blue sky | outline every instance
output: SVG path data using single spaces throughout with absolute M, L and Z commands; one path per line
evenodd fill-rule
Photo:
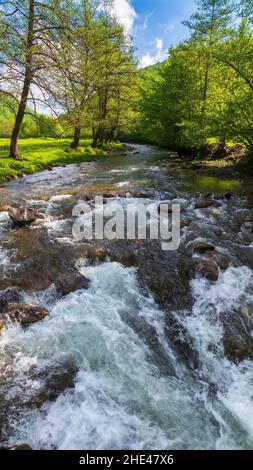
M 146 66 L 164 59 L 166 56 L 166 51 L 170 45 L 175 44 L 187 36 L 188 32 L 186 28 L 180 23 L 184 20 L 189 18 L 192 13 L 196 10 L 196 4 L 194 0 L 114 0 L 115 5 L 114 8 L 116 14 L 129 32 L 134 36 L 134 43 L 137 49 L 136 53 L 141 62 L 141 66 Z

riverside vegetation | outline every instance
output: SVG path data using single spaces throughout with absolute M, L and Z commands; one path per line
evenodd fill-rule
M 18 148 L 19 137 L 64 138 L 74 135 L 70 146 L 76 151 L 82 143 L 79 138 L 85 134 L 92 134 L 92 146 L 96 148 L 119 138 L 135 141 L 154 143 L 179 151 L 181 155 L 189 154 L 213 161 L 219 159 L 221 165 L 237 163 L 246 152 L 247 156 L 240 164 L 250 169 L 253 140 L 253 72 L 252 68 L 253 42 L 252 24 L 253 18 L 252 0 L 197 0 L 197 12 L 185 23 L 190 33 L 189 38 L 168 50 L 168 60 L 144 70 L 138 70 L 131 39 L 111 13 L 111 0 L 105 0 L 101 9 L 97 0 L 83 0 L 77 3 L 70 0 L 48 0 L 42 3 L 35 0 L 18 2 L 1 0 L 0 27 L 0 135 L 10 138 L 9 157 L 18 160 L 22 154 Z M 9 153 L 4 148 L 4 157 Z M 36 156 L 36 166 L 39 162 Z

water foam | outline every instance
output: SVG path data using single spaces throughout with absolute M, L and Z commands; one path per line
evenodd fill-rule
M 252 445 L 252 441 L 247 441 L 251 428 L 246 416 L 240 415 L 233 404 L 233 396 L 237 393 L 231 389 L 231 375 L 237 366 L 231 364 L 227 380 L 230 387 L 221 391 L 221 398 L 211 395 L 203 373 L 201 379 L 189 373 L 177 362 L 178 375 L 162 376 L 157 365 L 152 362 L 149 348 L 127 324 L 128 316 L 141 316 L 156 329 L 161 342 L 166 342 L 163 335 L 164 315 L 154 303 L 152 298 L 143 294 L 138 287 L 134 268 L 124 268 L 116 263 L 106 263 L 90 268 L 84 265 L 80 270 L 91 279 L 91 287 L 86 291 L 76 292 L 58 302 L 51 308 L 49 317 L 42 322 L 32 326 L 26 331 L 14 327 L 4 333 L 0 341 L 1 356 L 13 349 L 13 366 L 18 373 L 16 379 L 31 394 L 37 394 L 41 384 L 37 379 L 32 380 L 31 369 L 53 368 L 64 361 L 72 362 L 78 369 L 74 387 L 61 394 L 56 401 L 46 403 L 37 411 L 26 410 L 22 419 L 16 418 L 16 430 L 11 440 L 29 442 L 34 448 L 81 449 L 140 449 L 171 448 L 188 449 L 239 448 Z M 219 342 L 219 330 L 209 328 L 206 334 L 213 337 L 204 340 L 204 329 L 211 323 L 201 324 L 202 309 L 199 280 L 192 283 L 196 298 L 193 317 L 187 325 L 190 333 L 198 318 L 200 325 L 192 336 L 196 339 L 202 337 L 198 347 L 203 349 L 203 359 L 211 339 Z M 234 287 L 244 284 L 248 286 L 248 271 L 224 273 Z M 222 304 L 222 282 L 221 278 L 218 299 L 218 305 Z M 246 379 L 243 371 L 239 371 L 237 377 L 241 382 Z M 209 299 L 214 295 L 210 288 Z M 169 350 L 168 363 L 172 360 Z M 211 364 L 207 356 L 207 367 Z

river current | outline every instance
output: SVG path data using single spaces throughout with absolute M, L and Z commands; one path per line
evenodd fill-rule
M 5 211 L 0 212 L 0 280 L 3 290 L 12 285 L 21 288 L 23 302 L 44 305 L 49 311 L 49 317 L 25 329 L 13 323 L 1 332 L 0 340 L 0 437 L 4 445 L 26 443 L 36 449 L 253 449 L 253 361 L 250 355 L 239 361 L 232 360 L 224 353 L 224 324 L 221 317 L 236 312 L 253 318 L 253 271 L 252 190 L 239 180 L 226 180 L 198 174 L 185 164 L 181 169 L 177 160 L 165 150 L 143 146 L 135 146 L 121 156 L 111 156 L 100 161 L 62 167 L 23 178 L 0 188 L 0 203 L 5 204 L 37 207 L 41 214 L 41 223 L 29 228 L 13 229 Z M 173 294 L 177 301 L 160 302 L 161 295 L 145 284 L 145 276 L 150 277 L 150 264 L 124 263 L 117 253 L 117 245 L 109 248 L 104 260 L 86 257 L 83 245 L 73 239 L 71 209 L 88 195 L 104 194 L 112 200 L 134 202 L 140 198 L 144 203 L 162 199 L 181 202 L 185 209 L 182 217 L 190 219 L 182 230 L 182 247 L 195 239 L 208 240 L 231 258 L 229 266 L 219 271 L 219 279 L 215 282 L 198 275 L 191 277 L 187 294 L 184 290 Z M 63 298 L 57 295 L 53 281 L 47 285 L 40 272 L 52 270 L 51 258 L 65 256 L 66 250 L 80 273 L 90 280 L 89 288 L 73 292 Z M 188 351 L 179 354 L 172 337 L 168 333 L 168 316 L 179 328 L 181 349 Z M 219 205 L 196 210 L 196 201 L 208 194 L 215 195 Z M 152 246 L 138 246 L 141 263 Z M 172 276 L 169 265 L 162 274 L 163 278 Z M 147 272 L 140 278 L 139 269 Z M 223 197 L 229 191 L 229 197 Z

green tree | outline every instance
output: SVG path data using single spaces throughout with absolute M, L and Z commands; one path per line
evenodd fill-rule
M 201 87 L 201 121 L 202 143 L 203 150 L 205 150 L 207 135 L 207 104 L 210 82 L 212 79 L 213 57 L 213 52 L 221 40 L 222 40 L 227 36 L 231 22 L 235 6 L 231 0 L 197 0 L 198 10 L 191 18 L 190 21 L 184 23 L 190 28 L 192 35 L 192 39 L 196 41 L 200 55 L 200 59 L 203 65 L 203 66 L 199 68 L 202 76 L 200 81 Z
M 57 45 L 65 29 L 65 21 L 68 17 L 72 2 L 67 0 L 29 0 L 0 0 L 0 82 L 1 92 L 12 96 L 17 101 L 18 106 L 11 138 L 10 153 L 10 158 L 19 158 L 18 141 L 28 102 L 44 101 L 47 86 L 43 80 L 43 73 L 44 69 L 55 67 L 54 58 L 56 53 L 52 49 Z M 41 94 L 43 99 L 37 98 Z

